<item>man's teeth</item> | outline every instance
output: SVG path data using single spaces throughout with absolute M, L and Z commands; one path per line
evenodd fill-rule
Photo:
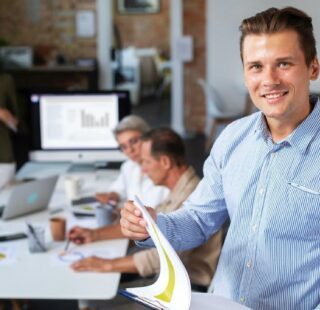
M 278 93 L 276 94 L 267 94 L 264 96 L 268 99 L 273 99 L 281 97 L 284 93 Z

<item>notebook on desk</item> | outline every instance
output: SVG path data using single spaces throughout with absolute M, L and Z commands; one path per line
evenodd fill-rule
M 39 179 L 18 185 L 13 188 L 11 192 L 8 200 L 2 211 L 2 220 L 5 220 L 21 216 L 30 213 L 43 210 L 47 207 L 55 186 L 58 176 L 52 176 L 44 179 Z
M 101 205 L 101 203 L 94 197 L 96 196 L 90 196 L 86 197 L 83 197 L 79 199 L 74 200 L 73 199 L 71 203 L 72 205 L 72 213 L 77 216 L 95 216 L 95 211 L 97 207 Z

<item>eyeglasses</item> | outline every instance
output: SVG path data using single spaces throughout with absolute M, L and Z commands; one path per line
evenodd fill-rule
M 140 136 L 136 137 L 132 137 L 131 140 L 130 138 L 126 144 L 119 144 L 119 149 L 123 152 L 124 152 L 129 148 L 131 148 L 137 144 L 140 140 Z

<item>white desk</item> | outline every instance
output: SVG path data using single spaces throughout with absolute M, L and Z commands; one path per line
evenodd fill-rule
M 6 264 L 0 261 L 0 298 L 59 299 L 109 299 L 114 297 L 117 291 L 120 277 L 120 273 L 76 273 L 67 265 L 58 265 L 54 260 L 57 254 L 61 252 L 65 246 L 65 242 L 52 242 L 48 227 L 49 210 L 6 221 L 0 221 L 0 235 L 8 233 L 25 231 L 25 222 L 28 221 L 33 224 L 42 223 L 46 224 L 46 238 L 48 250 L 46 253 L 30 254 L 28 248 L 26 239 L 9 242 L 1 242 L 0 246 L 9 247 L 13 249 L 13 260 Z M 106 170 L 93 173 L 81 173 L 81 176 L 85 178 L 85 183 L 84 190 L 86 195 L 94 192 L 97 190 L 107 190 L 107 186 L 117 176 L 117 171 L 111 170 Z M 100 242 L 79 246 L 79 250 L 88 250 L 92 251 L 103 250 L 108 250 L 115 257 L 125 256 L 128 244 L 128 240 L 124 239 Z M 65 196 L 63 188 L 63 176 L 61 176 L 57 184 L 49 206 L 50 209 L 63 208 L 63 212 L 55 215 L 65 215 L 68 219 L 68 227 L 73 225 L 72 220 L 73 216 L 68 211 L 70 206 Z M 86 221 L 86 227 L 89 221 Z

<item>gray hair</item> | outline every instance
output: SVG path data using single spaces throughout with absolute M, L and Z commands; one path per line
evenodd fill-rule
M 118 124 L 113 131 L 114 135 L 116 136 L 122 132 L 131 130 L 138 131 L 142 134 L 146 133 L 150 130 L 150 126 L 141 117 L 134 115 L 129 115 L 122 119 Z

